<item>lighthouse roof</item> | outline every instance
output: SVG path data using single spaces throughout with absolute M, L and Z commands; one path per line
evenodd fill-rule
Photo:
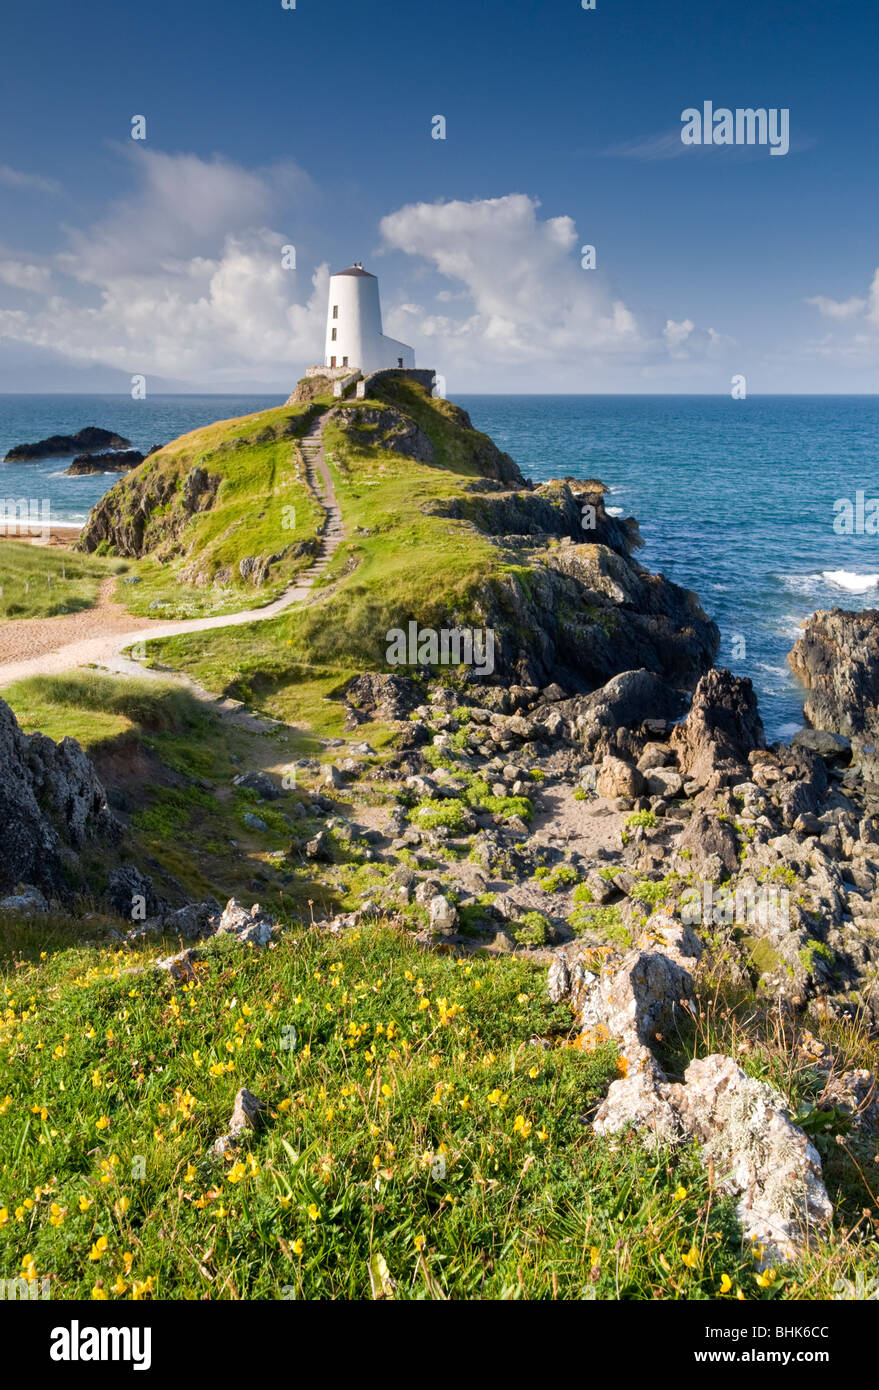
M 377 278 L 361 268 L 361 267 L 353 266 L 337 273 L 332 277 L 345 276 L 373 278 Z

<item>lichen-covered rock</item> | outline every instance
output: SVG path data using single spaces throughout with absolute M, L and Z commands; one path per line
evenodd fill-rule
M 692 1139 L 701 1145 L 703 1161 L 712 1165 L 719 1190 L 739 1196 L 738 1213 L 746 1236 L 763 1247 L 762 1263 L 794 1259 L 815 1230 L 821 1230 L 833 1213 L 824 1185 L 819 1155 L 802 1130 L 793 1123 L 781 1096 L 765 1083 L 746 1076 L 731 1058 L 717 1054 L 690 1062 L 682 1084 L 669 1082 L 651 1048 L 677 1024 L 692 998 L 692 969 L 701 950 L 695 934 L 666 911 L 651 916 L 638 947 L 613 963 L 585 994 L 580 1006 L 580 1023 L 594 1036 L 609 1035 L 619 1049 L 625 1076 L 613 1082 L 593 1121 L 596 1132 L 609 1136 L 635 1126 L 649 1143 L 665 1146 Z M 558 994 L 562 970 L 557 969 L 552 988 Z
M 747 1238 L 766 1247 L 763 1260 L 794 1259 L 812 1233 L 826 1224 L 834 1214 L 823 1181 L 820 1156 L 803 1131 L 792 1122 L 783 1098 L 765 1082 L 747 1076 L 729 1056 L 713 1055 L 689 1063 L 682 1086 L 668 1087 L 685 1133 L 702 1144 L 703 1158 L 712 1162 L 720 1191 L 741 1195 L 737 1210 Z
M 218 933 L 232 933 L 242 942 L 262 947 L 267 945 L 271 938 L 276 925 L 275 919 L 261 910 L 259 904 L 255 904 L 249 909 L 245 907 L 234 898 L 230 898 L 222 914 L 217 927 Z
M 14 914 L 20 917 L 30 917 L 47 913 L 49 909 L 49 903 L 43 893 L 32 885 L 22 885 L 17 893 L 0 899 L 0 911 Z
M 430 925 L 432 930 L 442 935 L 452 934 L 457 926 L 457 913 L 454 907 L 444 895 L 438 894 L 430 899 L 428 907 Z
M 222 1157 L 241 1135 L 257 1128 L 266 1109 L 264 1102 L 246 1088 L 241 1088 L 236 1095 L 232 1114 L 230 1118 L 228 1131 L 216 1140 L 211 1151 L 215 1157 Z

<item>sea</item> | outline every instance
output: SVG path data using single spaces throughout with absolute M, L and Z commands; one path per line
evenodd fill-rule
M 753 680 L 769 738 L 787 738 L 802 725 L 802 694 L 785 660 L 805 617 L 818 608 L 879 606 L 879 536 L 866 534 L 860 517 L 879 494 L 879 396 L 750 396 L 745 401 L 719 396 L 619 395 L 467 395 L 454 398 L 534 482 L 561 476 L 601 479 L 608 487 L 607 506 L 618 514 L 637 517 L 645 543 L 637 558 L 647 566 L 696 591 L 723 635 L 719 663 Z M 122 433 L 143 451 L 219 419 L 230 418 L 282 404 L 278 396 L 170 395 L 135 401 L 126 396 L 0 395 L 0 459 L 12 445 L 96 425 Z M 53 521 L 78 524 L 119 474 L 65 478 L 69 458 L 24 464 L 0 463 L 0 497 L 49 499 Z M 841 533 L 846 501 L 851 505 L 851 534 Z

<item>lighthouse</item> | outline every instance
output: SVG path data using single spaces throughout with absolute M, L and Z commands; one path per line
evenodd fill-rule
M 414 349 L 383 334 L 378 278 L 363 269 L 362 263 L 356 263 L 349 268 L 330 277 L 326 341 L 325 368 L 336 371 L 347 369 L 365 374 L 386 369 L 415 368 Z

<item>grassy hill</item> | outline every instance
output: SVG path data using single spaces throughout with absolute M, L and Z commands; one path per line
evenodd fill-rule
M 119 480 L 95 507 L 77 545 L 89 554 L 123 556 L 135 562 L 116 595 L 135 614 L 164 618 L 226 613 L 269 602 L 287 587 L 315 554 L 323 512 L 307 486 L 298 441 L 321 410 L 319 405 L 290 406 L 218 423 L 180 437 Z M 242 562 L 276 557 L 259 587 L 241 567 Z

